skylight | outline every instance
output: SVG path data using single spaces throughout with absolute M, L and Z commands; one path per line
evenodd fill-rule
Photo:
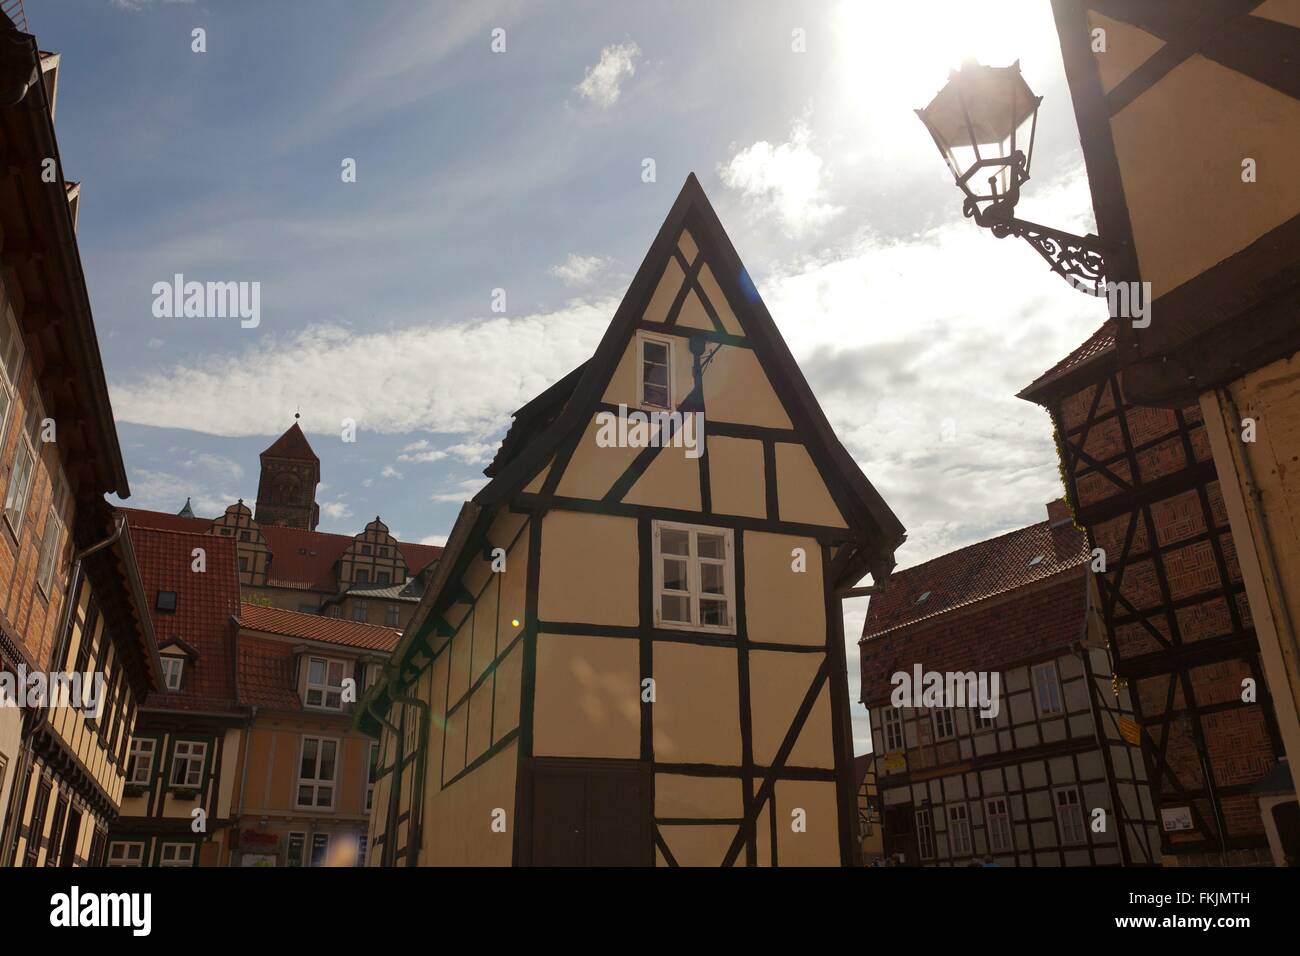
M 1029 560 L 1027 566 L 1032 567 L 1036 566 L 1044 560 L 1045 555 L 1040 553 Z
M 931 595 L 931 591 L 927 590 L 917 597 L 914 603 L 918 605 L 925 603 Z

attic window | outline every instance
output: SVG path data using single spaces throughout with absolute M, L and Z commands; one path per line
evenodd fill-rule
M 159 591 L 157 594 L 156 605 L 156 609 L 160 611 L 175 612 L 177 605 L 177 596 L 176 592 L 170 591 Z
M 1044 559 L 1045 555 L 1040 553 L 1029 560 L 1027 566 L 1030 567 L 1034 567 L 1041 563 Z
M 672 408 L 672 341 L 666 338 L 652 337 L 643 333 L 639 334 L 638 400 L 643 407 Z
M 927 590 L 917 597 L 914 603 L 917 605 L 923 604 L 928 600 L 932 593 L 931 591 Z

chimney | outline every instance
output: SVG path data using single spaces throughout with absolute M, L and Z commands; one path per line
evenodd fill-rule
M 1053 529 L 1074 524 L 1074 517 L 1066 501 L 1062 498 L 1047 503 L 1046 507 L 1048 516 L 1049 528 Z

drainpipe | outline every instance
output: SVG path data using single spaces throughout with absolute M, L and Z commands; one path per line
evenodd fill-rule
M 0 848 L 0 860 L 6 866 L 12 866 L 19 822 L 15 817 L 24 786 L 25 777 L 34 757 L 32 742 L 35 734 L 48 719 L 48 706 L 37 711 L 27 732 L 24 737 L 17 764 L 7 812 L 3 844 Z M 56 650 L 50 663 L 61 664 L 70 641 L 70 624 L 82 575 L 82 566 L 85 558 L 116 543 L 125 529 L 127 520 L 125 514 L 115 513 L 115 529 L 108 537 L 76 553 L 73 558 L 69 581 L 59 619 Z
M 252 728 L 258 712 L 258 705 L 250 705 L 250 714 L 246 723 L 241 746 L 241 780 L 237 805 L 232 809 L 233 833 L 238 836 L 245 799 L 248 778 L 249 760 L 248 754 L 251 738 Z M 234 847 L 230 851 L 230 865 L 234 866 Z M 238 653 L 236 643 L 236 659 Z

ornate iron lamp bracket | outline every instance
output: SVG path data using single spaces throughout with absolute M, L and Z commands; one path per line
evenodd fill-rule
M 1079 291 L 1095 296 L 1106 296 L 1107 287 L 1105 253 L 1114 246 L 1092 234 L 1082 236 L 1016 218 L 1004 207 L 995 206 L 982 211 L 968 199 L 964 209 L 965 214 L 981 226 L 989 229 L 995 237 L 1018 236 L 1030 244 L 1058 275 Z

